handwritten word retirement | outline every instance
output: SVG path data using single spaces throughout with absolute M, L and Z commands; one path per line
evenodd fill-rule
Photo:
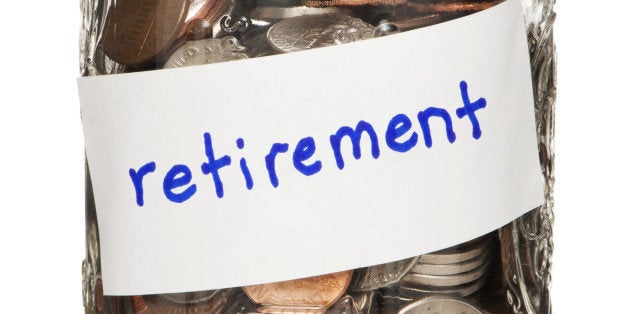
M 351 144 L 353 158 L 360 159 L 362 155 L 362 139 L 366 137 L 370 139 L 370 155 L 375 159 L 380 158 L 380 136 L 368 121 L 359 121 L 354 127 L 342 126 L 326 140 L 316 140 L 312 137 L 303 137 L 292 147 L 289 143 L 277 142 L 271 145 L 265 158 L 265 175 L 275 189 L 280 182 L 276 167 L 277 157 L 282 154 L 291 154 L 293 167 L 305 176 L 311 176 L 320 172 L 324 165 L 321 160 L 316 159 L 317 143 L 326 142 L 325 145 L 330 145 L 335 158 L 335 167 L 340 170 L 345 169 L 345 157 L 342 153 L 341 146 Z M 418 112 L 414 120 L 402 112 L 391 118 L 384 133 L 385 145 L 394 152 L 405 153 L 419 145 L 419 134 L 421 134 L 424 146 L 431 149 L 433 142 L 430 121 L 441 120 L 444 126 L 447 139 L 450 143 L 454 143 L 457 136 L 453 128 L 452 115 L 444 108 L 430 107 Z M 197 186 L 193 182 L 192 170 L 187 165 L 178 164 L 171 167 L 163 178 L 163 194 L 170 202 L 183 203 L 196 194 Z M 221 199 L 225 193 L 220 173 L 221 169 L 232 166 L 232 158 L 228 155 L 217 156 L 213 146 L 211 133 L 205 132 L 203 137 L 207 161 L 200 165 L 201 172 L 213 180 L 216 196 Z M 461 81 L 460 88 L 462 106 L 455 111 L 455 117 L 468 120 L 472 127 L 472 137 L 477 140 L 481 138 L 482 132 L 476 112 L 486 107 L 487 103 L 483 97 L 471 102 L 469 97 L 467 82 Z M 144 205 L 144 178 L 157 170 L 157 164 L 153 161 L 145 164 L 138 168 L 130 168 L 128 174 L 133 185 L 138 207 Z M 238 163 L 247 189 L 252 190 L 254 186 L 254 179 L 245 159 L 243 156 Z M 236 141 L 237 148 L 243 150 L 245 141 L 239 137 Z M 350 141 L 342 142 L 347 137 Z

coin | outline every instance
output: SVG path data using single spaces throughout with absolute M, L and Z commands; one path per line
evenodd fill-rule
M 341 298 L 330 307 L 327 311 L 329 313 L 355 314 L 360 314 L 362 313 L 354 301 L 352 297 L 347 295 Z
M 435 2 L 431 1 L 419 2 L 409 2 L 405 5 L 415 10 L 417 13 L 453 13 L 457 12 L 466 11 L 475 12 L 484 10 L 494 6 L 504 1 L 504 0 L 483 1 L 467 2 L 460 3 L 459 1 L 441 1 Z
M 291 18 L 304 15 L 314 15 L 336 13 L 342 13 L 348 10 L 336 7 L 330 7 L 318 8 L 303 6 L 295 6 L 293 7 L 260 7 L 256 8 L 251 11 L 250 15 L 252 19 L 268 19 L 275 20 Z
M 473 270 L 488 262 L 492 256 L 492 251 L 488 251 L 473 259 L 464 262 L 451 264 L 440 264 L 418 263 L 412 267 L 411 272 L 429 275 L 451 275 L 463 273 Z
M 307 278 L 287 281 L 242 287 L 244 291 L 258 306 L 258 311 L 262 313 L 278 313 L 293 312 L 305 313 L 309 312 L 318 313 L 322 313 L 342 296 L 350 283 L 352 271 L 341 272 Z
M 185 0 L 164 0 L 160 1 L 140 0 L 117 0 L 109 10 L 103 31 L 102 44 L 105 54 L 114 61 L 127 66 L 137 66 L 157 62 L 164 58 L 164 53 L 170 49 L 181 29 L 187 15 L 189 2 Z
M 431 14 L 429 15 L 400 19 L 391 22 L 396 26 L 402 31 L 410 30 L 432 25 L 437 24 L 443 21 L 443 18 L 441 14 Z
M 306 0 L 302 3 L 307 6 L 318 7 L 324 7 L 347 6 L 356 6 L 367 5 L 386 6 L 398 5 L 407 2 L 407 0 Z
M 307 15 L 295 17 L 278 22 L 269 29 L 267 37 L 272 47 L 282 52 L 292 52 L 315 48 L 330 46 L 371 38 L 373 37 L 374 27 L 356 18 L 340 14 L 324 14 L 320 15 Z
M 190 41 L 176 51 L 165 64 L 163 68 L 173 68 L 214 63 L 228 61 L 244 59 L 248 58 L 247 54 L 243 52 L 245 48 L 239 44 L 238 40 L 234 37 L 229 36 L 221 39 L 203 39 L 194 41 Z
M 446 249 L 431 253 L 419 256 L 418 262 L 433 264 L 451 264 L 464 262 L 482 255 L 489 247 L 489 243 L 485 241 L 474 240 L 469 242 Z
M 487 268 L 487 263 L 473 270 L 463 273 L 451 275 L 429 275 L 418 273 L 408 273 L 402 280 L 402 285 L 413 285 L 417 284 L 435 287 L 444 287 L 462 285 L 475 281 L 485 275 Z
M 226 9 L 228 5 L 229 0 L 190 0 L 190 6 L 187 15 L 185 19 L 185 23 L 178 36 L 179 38 L 184 37 L 191 31 L 194 35 L 199 33 L 193 29 L 195 25 L 199 25 L 199 22 L 204 23 L 211 24 L 217 20 Z M 197 36 L 193 36 L 192 39 L 201 39 Z
M 452 314 L 483 314 L 484 312 L 476 306 L 462 299 L 448 296 L 430 296 L 432 297 L 427 297 L 408 305 L 401 309 L 398 314 L 431 314 L 429 313 L 438 314 L 443 313 Z
M 418 257 L 415 257 L 389 263 L 368 267 L 362 268 L 354 271 L 352 282 L 349 289 L 351 291 L 364 291 L 382 288 L 398 282 L 416 263 Z
M 132 296 L 133 307 L 136 314 L 178 313 L 217 313 L 222 312 L 228 301 L 231 289 L 219 290 L 214 296 L 209 299 L 193 303 L 183 303 L 173 302 L 163 297 L 163 295 Z
M 451 287 L 427 287 L 418 285 L 410 286 L 399 286 L 399 293 L 403 296 L 411 298 L 417 298 L 435 294 L 450 295 L 455 295 L 465 297 L 470 295 L 480 290 L 486 281 L 486 277 L 483 277 L 478 280 L 467 284 Z

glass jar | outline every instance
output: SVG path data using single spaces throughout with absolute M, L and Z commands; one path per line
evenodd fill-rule
M 555 62 L 552 30 L 554 0 L 523 0 L 532 75 L 538 151 L 544 180 L 545 203 L 499 229 L 472 240 L 434 252 L 384 264 L 296 280 L 215 290 L 124 296 L 104 295 L 101 268 L 101 245 L 99 239 L 99 226 L 89 165 L 86 180 L 86 258 L 83 263 L 83 298 L 86 313 L 381 313 L 489 313 L 550 313 L 549 288 L 552 249 L 553 199 L 553 153 L 555 82 Z M 444 23 L 486 10 L 500 4 L 503 0 L 284 0 L 168 0 L 158 1 L 116 0 L 82 0 L 81 76 L 100 76 L 226 62 L 276 55 L 387 36 Z M 313 295 L 315 290 L 320 299 L 302 302 Z

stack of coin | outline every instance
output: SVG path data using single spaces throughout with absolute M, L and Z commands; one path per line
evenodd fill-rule
M 443 294 L 463 296 L 468 296 L 478 291 L 485 282 L 489 264 L 493 256 L 490 238 L 483 237 L 453 247 L 432 253 L 419 256 L 418 261 L 406 275 L 400 281 L 400 294 L 407 297 L 415 298 L 433 294 Z

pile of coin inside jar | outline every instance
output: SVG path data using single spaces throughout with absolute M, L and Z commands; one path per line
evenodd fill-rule
M 245 0 L 117 0 L 111 2 L 97 46 L 96 55 L 104 55 L 104 61 L 95 60 L 95 72 L 89 75 L 97 75 L 190 66 L 265 56 L 347 43 L 419 28 L 447 21 L 489 8 L 504 0 Z
M 485 300 L 482 295 L 482 290 L 488 279 L 490 267 L 498 263 L 491 263 L 498 254 L 494 249 L 496 237 L 493 233 L 468 242 L 435 252 L 385 264 L 295 280 L 218 290 L 122 297 L 100 296 L 97 312 L 116 313 L 222 313 L 226 314 L 281 313 L 330 313 L 357 314 L 380 313 L 492 313 L 483 308 Z
M 489 8 L 503 1 L 459 0 L 181 0 L 117 0 L 108 8 L 102 32 L 96 50 L 102 52 L 104 62 L 93 64 L 96 74 L 110 74 L 199 65 L 259 57 L 348 43 L 415 29 L 447 21 Z M 484 313 L 482 292 L 490 280 L 491 267 L 498 267 L 493 261 L 498 256 L 493 233 L 441 251 L 376 266 L 290 281 L 219 290 L 125 297 L 96 296 L 96 312 L 103 313 L 343 313 Z

